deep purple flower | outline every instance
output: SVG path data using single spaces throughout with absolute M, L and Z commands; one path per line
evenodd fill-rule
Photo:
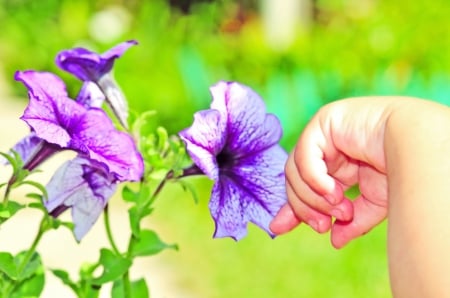
M 115 178 L 110 174 L 104 171 L 103 167 L 97 165 L 91 161 L 80 157 L 74 159 L 63 164 L 56 172 L 46 187 L 48 195 L 48 200 L 44 203 L 49 213 L 56 217 L 62 212 L 71 207 L 73 221 L 75 225 L 74 232 L 75 236 L 78 241 L 87 233 L 98 218 L 116 189 Z
M 125 42 L 121 43 L 102 54 L 96 53 L 84 48 L 79 48 L 81 47 L 61 51 L 56 58 L 56 64 L 62 69 L 74 75 L 82 81 L 91 81 L 96 82 L 104 75 L 109 73 L 112 69 L 115 59 L 119 58 L 130 47 L 138 43 L 134 40 L 130 40 Z
M 187 150 L 194 162 L 202 172 L 215 181 L 212 191 L 209 207 L 216 226 L 214 237 L 231 237 L 238 240 L 245 236 L 247 232 L 246 228 L 248 221 L 252 222 L 273 236 L 269 228 L 269 223 L 286 201 L 285 186 L 284 165 L 288 155 L 278 144 L 282 134 L 282 128 L 276 116 L 267 113 L 262 99 L 251 89 L 238 83 L 220 82 L 211 88 L 213 99 L 211 109 L 198 112 L 194 115 L 194 122 L 192 126 L 180 132 L 180 136 L 187 146 Z
M 143 161 L 131 137 L 126 133 L 116 130 L 111 121 L 103 110 L 96 108 L 89 109 L 68 97 L 64 83 L 56 76 L 50 73 L 30 71 L 16 73 L 15 78 L 25 84 L 29 91 L 29 103 L 21 119 L 28 123 L 35 135 L 47 143 L 43 149 L 48 155 L 62 149 L 68 149 L 73 150 L 85 157 L 100 163 L 120 181 L 136 181 L 141 178 L 143 171 Z
M 61 51 L 56 58 L 56 64 L 62 69 L 72 74 L 84 82 L 95 82 L 104 94 L 106 101 L 122 125 L 127 128 L 128 108 L 127 102 L 123 93 L 111 74 L 114 62 L 118 58 L 130 47 L 138 43 L 134 40 L 130 40 L 125 42 L 121 43 L 102 54 L 99 54 L 83 48 L 77 48 Z

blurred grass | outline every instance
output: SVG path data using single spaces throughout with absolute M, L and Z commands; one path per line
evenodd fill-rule
M 0 0 L 0 64 L 5 77 L 10 80 L 12 92 L 26 100 L 25 88 L 11 80 L 15 71 L 29 68 L 54 71 L 68 81 L 70 93 L 74 95 L 80 85 L 75 79 L 57 69 L 53 60 L 59 50 L 81 45 L 102 52 L 116 43 L 129 39 L 136 39 L 140 42 L 116 62 L 115 74 L 136 113 L 151 109 L 157 110 L 163 124 L 173 133 L 191 124 L 193 112 L 208 107 L 210 100 L 208 87 L 219 80 L 236 80 L 252 87 L 266 100 L 269 111 L 280 116 L 284 129 L 283 146 L 289 151 L 307 121 L 319 107 L 330 101 L 349 96 L 376 94 L 396 94 L 423 97 L 450 105 L 450 38 L 449 23 L 450 7 L 447 0 L 415 1 L 407 4 L 394 1 L 356 0 L 315 0 L 314 20 L 308 29 L 299 30 L 291 46 L 284 50 L 276 50 L 267 43 L 258 1 L 196 1 L 187 14 L 161 0 L 144 1 Z M 180 252 L 164 252 L 160 257 L 178 270 L 181 286 L 197 297 L 390 297 L 385 250 L 385 223 L 338 252 L 329 245 L 328 235 L 317 235 L 304 225 L 288 235 L 272 239 L 251 225 L 248 237 L 237 243 L 228 239 L 212 240 L 213 224 L 206 206 L 211 184 L 199 179 L 196 183 L 201 190 L 200 203 L 196 205 L 175 187 L 159 200 L 154 219 L 162 238 L 180 245 Z

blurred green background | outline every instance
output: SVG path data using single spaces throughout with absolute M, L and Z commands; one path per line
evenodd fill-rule
M 75 93 L 79 85 L 71 76 L 57 69 L 53 62 L 57 51 L 75 46 L 84 46 L 100 52 L 123 40 L 137 39 L 140 45 L 132 48 L 116 63 L 115 74 L 136 113 L 151 109 L 157 110 L 162 121 L 172 134 L 191 124 L 194 111 L 209 107 L 209 86 L 220 80 L 235 80 L 250 86 L 264 98 L 270 111 L 279 116 L 284 128 L 283 146 L 289 151 L 307 121 L 319 107 L 330 101 L 349 96 L 395 94 L 416 96 L 450 104 L 450 5 L 448 1 L 314 0 L 170 1 L 154 0 L 148 1 L 0 0 L 0 67 L 14 95 L 27 99 L 23 86 L 12 81 L 13 74 L 18 69 L 50 70 L 59 74 L 69 83 L 69 91 Z M 163 239 L 180 244 L 180 252 L 165 252 L 160 256 L 167 264 L 176 268 L 180 287 L 192 297 L 390 297 L 385 249 L 386 235 L 385 223 L 339 251 L 332 248 L 326 235 L 317 235 L 304 225 L 288 235 L 272 239 L 251 225 L 248 237 L 237 243 L 228 239 L 212 240 L 213 225 L 206 206 L 211 182 L 200 179 L 196 183 L 201 187 L 200 203 L 196 205 L 182 193 L 174 189 L 159 200 L 154 219 Z

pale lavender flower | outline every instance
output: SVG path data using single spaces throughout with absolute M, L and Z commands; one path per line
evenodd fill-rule
M 136 181 L 141 178 L 143 171 L 143 163 L 141 155 L 137 150 L 133 140 L 129 135 L 116 129 L 111 121 L 103 110 L 96 108 L 87 108 L 68 97 L 64 83 L 56 76 L 50 73 L 30 71 L 16 73 L 15 78 L 25 84 L 29 91 L 29 103 L 21 119 L 29 125 L 33 131 L 45 144 L 39 153 L 28 161 L 27 169 L 32 169 L 49 155 L 64 149 L 73 150 L 89 159 L 100 163 L 120 181 Z
M 45 206 L 50 214 L 56 217 L 66 209 L 71 208 L 73 221 L 75 225 L 74 230 L 75 237 L 79 242 L 93 225 L 96 221 L 116 189 L 115 177 L 109 173 L 105 172 L 104 168 L 85 158 L 78 157 L 63 164 L 55 173 L 47 185 L 48 200 L 45 202 Z
M 265 106 L 261 98 L 252 89 L 237 83 L 220 82 L 211 88 L 213 98 L 211 109 L 198 112 L 194 115 L 194 121 L 192 126 L 180 132 L 180 137 L 186 143 L 187 150 L 197 167 L 210 178 L 215 181 L 212 191 L 209 207 L 216 225 L 214 237 L 231 237 L 238 240 L 245 236 L 247 232 L 246 227 L 248 222 L 252 222 L 273 236 L 269 228 L 269 223 L 279 210 L 286 202 L 284 166 L 287 159 L 287 154 L 278 143 L 282 135 L 282 129 L 278 119 L 273 114 L 267 114 Z
M 127 50 L 132 46 L 138 43 L 134 40 L 130 40 L 125 42 L 121 43 L 102 54 L 96 53 L 84 48 L 77 48 L 61 51 L 56 58 L 56 64 L 62 69 L 72 74 L 84 82 L 93 82 L 98 85 L 104 94 L 107 102 L 118 119 L 123 126 L 127 128 L 128 108 L 127 102 L 123 93 L 111 74 L 115 60 L 121 56 Z

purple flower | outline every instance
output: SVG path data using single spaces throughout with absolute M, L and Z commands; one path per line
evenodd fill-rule
M 252 222 L 273 236 L 269 228 L 269 223 L 286 201 L 285 186 L 284 165 L 288 155 L 278 144 L 282 134 L 282 128 L 276 116 L 267 113 L 262 99 L 251 89 L 238 83 L 220 82 L 211 88 L 213 99 L 211 109 L 198 112 L 194 115 L 194 122 L 192 126 L 180 132 L 180 137 L 185 143 L 189 154 L 198 168 L 211 179 L 215 181 L 209 205 L 211 213 L 216 225 L 214 237 L 231 237 L 238 240 L 245 236 L 247 232 L 246 228 L 248 221 Z
M 48 195 L 48 199 L 45 203 L 47 210 L 55 217 L 67 209 L 71 207 L 73 221 L 75 225 L 74 232 L 76 238 L 79 242 L 96 221 L 116 189 L 115 179 L 112 175 L 105 172 L 103 168 L 84 158 L 78 157 L 63 164 L 56 172 L 46 187 Z
M 96 108 L 89 109 L 68 97 L 64 84 L 58 77 L 50 73 L 30 71 L 16 73 L 15 78 L 25 84 L 29 91 L 29 103 L 21 119 L 25 121 L 39 138 L 47 143 L 42 149 L 47 156 L 59 150 L 66 149 L 74 150 L 85 157 L 100 163 L 120 181 L 136 181 L 141 178 L 143 171 L 143 163 L 142 158 L 136 148 L 132 138 L 128 134 L 116 130 L 111 121 L 103 110 Z M 30 169 L 34 167 L 37 159 L 41 162 L 46 157 L 38 154 L 30 162 L 33 166 L 26 167 Z
M 109 73 L 112 69 L 115 59 L 119 58 L 130 47 L 138 43 L 134 40 L 131 40 L 121 43 L 102 54 L 98 54 L 84 48 L 75 48 L 61 51 L 56 58 L 56 64 L 62 69 L 74 75 L 82 81 L 91 81 L 96 82 L 104 75 Z
M 119 58 L 130 47 L 137 44 L 136 40 L 131 40 L 119 44 L 101 55 L 83 48 L 77 48 L 61 51 L 56 58 L 56 64 L 62 69 L 72 74 L 84 82 L 95 82 L 104 94 L 107 102 L 118 119 L 123 126 L 127 128 L 128 108 L 127 102 L 123 93 L 118 85 L 114 80 L 111 74 L 115 59 Z
M 13 146 L 12 150 L 16 152 L 20 157 L 23 162 L 25 162 L 31 158 L 31 157 L 37 153 L 42 146 L 44 142 L 38 137 L 36 135 L 33 131 L 30 134 L 23 138 L 17 143 Z M 7 160 L 2 157 L 0 157 L 0 162 L 3 164 L 10 164 Z

